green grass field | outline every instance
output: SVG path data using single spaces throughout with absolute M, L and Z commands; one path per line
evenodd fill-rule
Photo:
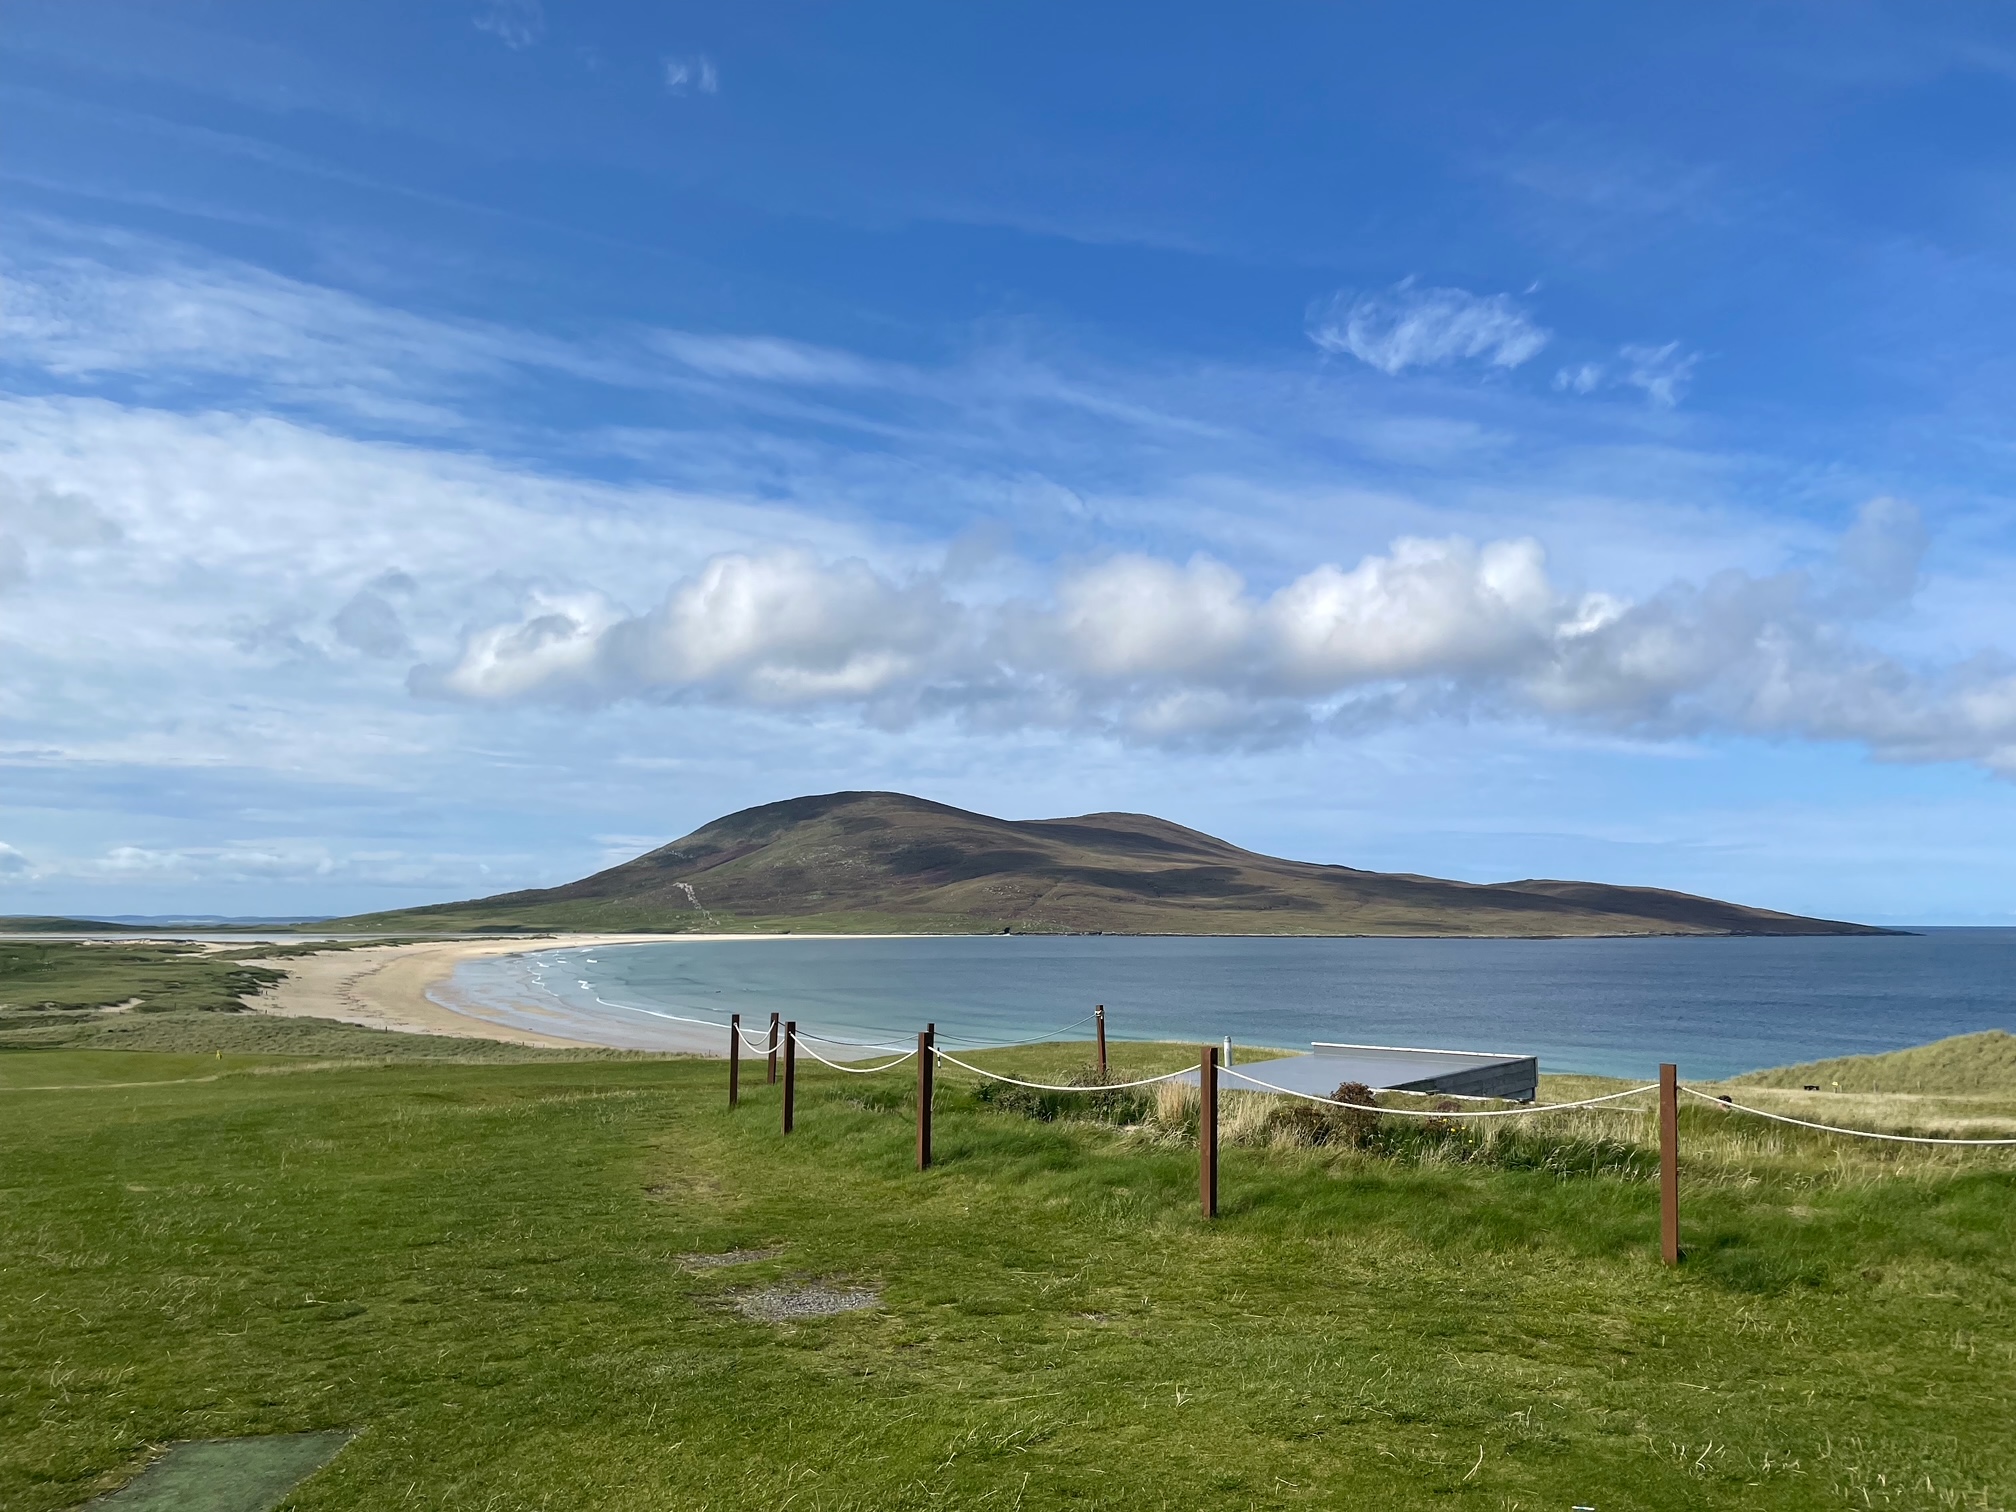
M 179 1038 L 174 1052 L 26 1049 L 1 1052 L 0 1507 L 64 1509 L 130 1476 L 155 1446 L 181 1439 L 348 1428 L 358 1437 L 285 1504 L 297 1508 L 1428 1508 L 2000 1508 L 2016 1494 L 2016 1164 L 2005 1156 L 1863 1150 L 1689 1111 L 1685 1266 L 1659 1267 L 1642 1115 L 1557 1115 L 1530 1137 L 1367 1150 L 1294 1145 L 1249 1112 L 1223 1162 L 1224 1217 L 1197 1216 L 1194 1149 L 1178 1127 L 1047 1120 L 980 1103 L 963 1077 L 940 1085 L 937 1170 L 913 1170 L 911 1081 L 805 1070 L 797 1134 L 780 1136 L 776 1095 L 755 1071 L 744 1108 L 726 1110 L 722 1063 L 539 1055 L 486 1065 L 392 1058 L 342 1065 L 228 1043 L 248 1015 L 154 1015 Z M 810 1281 L 879 1293 L 874 1309 L 785 1323 L 751 1321 L 729 1304 L 754 1289 Z M 999 1065 L 1051 1072 L 1083 1058 L 1082 1046 L 999 1052 Z M 1118 1070 L 1174 1065 L 1185 1048 L 1123 1046 Z M 770 1259 L 697 1270 L 680 1257 L 773 1248 Z

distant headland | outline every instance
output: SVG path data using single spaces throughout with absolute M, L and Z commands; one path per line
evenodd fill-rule
M 556 930 L 735 933 L 1050 933 L 1054 934 L 1513 937 L 1664 935 L 1878 935 L 1894 931 L 1800 916 L 1659 889 L 1553 880 L 1474 884 L 1267 857 L 1154 816 L 1113 812 L 1032 822 L 1003 820 L 894 792 L 842 792 L 767 804 L 728 815 L 638 858 L 564 886 L 354 917 L 319 926 L 338 930 L 511 933 Z

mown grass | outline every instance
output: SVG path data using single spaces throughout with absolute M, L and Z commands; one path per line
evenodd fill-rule
M 1167 1133 L 989 1110 L 957 1076 L 940 1090 L 935 1171 L 914 1171 L 907 1069 L 871 1080 L 804 1066 L 798 1132 L 785 1139 L 759 1068 L 730 1114 L 720 1062 L 543 1059 L 510 1065 L 389 1065 L 274 1075 L 271 1061 L 208 1081 L 0 1095 L 0 1507 L 65 1508 L 130 1473 L 152 1445 L 183 1438 L 356 1426 L 361 1436 L 287 1504 L 293 1508 L 1390 1508 L 2003 1507 L 2016 1487 L 2015 1176 L 2004 1159 L 1848 1169 L 1797 1134 L 1740 1172 L 1716 1163 L 1721 1114 L 1688 1112 L 1687 1263 L 1675 1273 L 1656 1265 L 1653 1187 L 1639 1176 L 1271 1143 L 1227 1148 L 1219 1222 L 1196 1216 L 1194 1149 Z M 880 1309 L 790 1325 L 752 1324 L 723 1304 L 738 1288 L 798 1277 L 878 1287 Z M 679 1255 L 773 1247 L 775 1260 L 689 1274 Z M 19 1051 L 3 1058 L 17 1087 L 38 1061 L 67 1076 L 78 1052 Z M 1070 1063 L 1083 1047 L 1039 1047 L 988 1058 L 1002 1067 Z M 1128 1069 L 1185 1052 L 1128 1046 Z

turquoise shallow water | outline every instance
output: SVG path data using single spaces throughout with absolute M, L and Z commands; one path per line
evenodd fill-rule
M 455 976 L 454 995 L 495 1021 L 631 1048 L 705 1048 L 721 1037 L 664 1015 L 762 1024 L 773 1009 L 822 1034 L 908 1046 L 928 1020 L 948 1046 L 1002 1043 L 1035 1036 L 1090 1037 L 1084 1016 L 1103 1001 L 1114 1038 L 1181 1039 L 1300 1047 L 1317 1040 L 1538 1054 L 1545 1070 L 1645 1076 L 1669 1058 L 1700 1079 L 1831 1055 L 1888 1050 L 1952 1034 L 2016 1026 L 2016 929 L 1944 929 L 1897 937 L 1798 939 L 1469 940 L 1042 937 L 684 941 L 544 952 L 468 963 Z

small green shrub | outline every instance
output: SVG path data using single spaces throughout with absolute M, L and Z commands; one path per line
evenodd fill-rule
M 971 1094 L 979 1106 L 1044 1122 L 1066 1119 L 1124 1125 L 1140 1123 L 1149 1116 L 1153 1104 L 1137 1090 L 1103 1090 L 1113 1078 L 1102 1075 L 1096 1066 L 1087 1065 L 1067 1075 L 1067 1084 L 1085 1091 L 1037 1090 L 994 1079 L 980 1083 Z

